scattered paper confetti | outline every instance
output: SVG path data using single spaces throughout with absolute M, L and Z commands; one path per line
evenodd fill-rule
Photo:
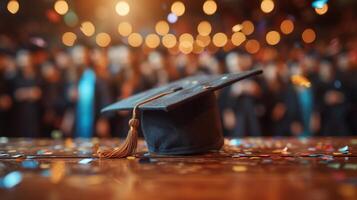
M 338 149 L 339 152 L 344 153 L 349 151 L 349 147 L 348 146 L 344 146 L 344 147 Z
M 344 165 L 344 169 L 355 170 L 357 170 L 357 164 L 348 163 Z
M 236 172 L 243 172 L 247 171 L 247 167 L 245 166 L 240 165 L 236 165 L 232 167 L 232 170 Z
M 86 158 L 81 160 L 77 163 L 81 164 L 85 164 L 83 165 L 88 164 L 94 160 L 91 158 Z
M 1 179 L 0 180 L 0 187 L 8 189 L 12 188 L 19 184 L 22 180 L 22 173 L 18 171 L 15 171 L 11 172 L 6 175 Z

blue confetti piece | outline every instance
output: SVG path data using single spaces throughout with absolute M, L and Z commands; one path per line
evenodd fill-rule
M 349 151 L 349 147 L 348 146 L 344 146 L 344 147 L 338 149 L 339 152 L 344 153 L 348 152 Z
M 321 8 L 319 9 L 323 8 L 323 6 L 329 1 L 327 0 L 316 0 L 312 2 L 312 7 L 315 8 Z
M 4 176 L 4 178 L 0 181 L 0 185 L 2 188 L 6 188 L 9 189 L 14 187 L 19 184 L 22 180 L 22 178 L 23 178 L 21 173 L 17 171 L 13 171 Z
M 33 169 L 37 168 L 39 163 L 37 161 L 33 160 L 24 160 L 22 163 L 22 165 L 24 168 Z

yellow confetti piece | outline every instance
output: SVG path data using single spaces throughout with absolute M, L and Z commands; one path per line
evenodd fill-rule
M 236 165 L 237 166 L 233 166 L 232 169 L 233 171 L 238 172 L 243 172 L 247 171 L 247 167 L 246 166 Z
M 126 158 L 126 159 L 131 160 L 135 160 L 137 158 L 133 156 L 129 156 L 127 157 Z
M 52 166 L 50 172 L 51 170 L 51 174 L 50 179 L 52 183 L 58 183 L 62 180 L 65 175 L 65 162 L 63 161 L 56 161 L 58 162 L 54 162 Z
M 293 75 L 291 78 L 292 83 L 295 85 L 307 88 L 311 87 L 311 82 L 305 77 L 301 75 Z

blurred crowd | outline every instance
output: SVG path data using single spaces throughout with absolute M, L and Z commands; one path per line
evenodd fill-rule
M 282 45 L 278 48 L 262 47 L 257 54 L 252 55 L 240 50 L 210 52 L 206 51 L 198 55 L 173 54 L 164 50 L 159 50 L 148 52 L 119 45 L 104 49 L 78 45 L 71 48 L 43 48 L 33 45 L 22 47 L 17 47 L 15 51 L 0 49 L 0 136 L 19 137 L 52 137 L 60 135 L 67 137 L 125 137 L 131 112 L 124 112 L 101 114 L 100 110 L 107 105 L 142 91 L 185 77 L 200 74 L 212 74 L 235 73 L 254 68 L 262 68 L 265 72 L 260 76 L 239 82 L 218 92 L 217 94 L 225 136 L 239 137 L 248 136 L 343 136 L 357 134 L 357 40 L 352 40 L 347 44 L 343 44 L 336 38 L 328 43 L 318 43 L 307 46 L 294 45 L 290 46 Z M 301 84 L 293 81 L 292 77 L 299 77 L 307 83 Z

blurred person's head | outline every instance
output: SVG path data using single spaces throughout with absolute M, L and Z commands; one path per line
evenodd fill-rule
M 244 71 L 249 70 L 252 68 L 253 64 L 253 59 L 251 55 L 244 53 L 243 54 L 239 54 L 239 65 L 240 71 Z
M 320 79 L 324 82 L 328 82 L 332 81 L 334 77 L 334 73 L 332 65 L 329 61 L 325 60 L 323 60 L 322 62 L 321 60 L 319 71 L 319 75 Z
M 162 56 L 159 52 L 155 51 L 151 52 L 150 52 L 148 56 L 148 61 L 150 65 L 151 65 L 153 69 L 158 70 L 163 68 L 164 67 L 163 64 L 163 60 Z
M 90 64 L 89 59 L 89 54 L 88 50 L 85 46 L 79 45 L 77 45 L 71 49 L 71 55 L 73 62 L 76 66 L 82 66 L 89 67 Z
M 65 69 L 69 68 L 72 64 L 72 60 L 68 53 L 64 51 L 59 51 L 54 54 L 54 58 L 56 66 L 57 66 L 61 69 Z
M 54 64 L 50 62 L 47 62 L 43 64 L 41 68 L 42 78 L 43 76 L 44 80 L 50 83 L 54 83 L 59 81 L 60 79 L 60 73 L 58 69 Z
M 108 51 L 108 55 L 109 69 L 112 74 L 116 74 L 120 72 L 122 68 L 124 68 L 129 65 L 129 55 L 130 53 L 128 47 L 122 45 L 120 46 L 114 46 L 109 48 Z
M 198 64 L 202 67 L 206 69 L 207 69 L 210 74 L 219 74 L 220 72 L 220 64 L 218 59 L 210 54 L 209 52 L 202 52 L 198 57 Z
M 240 71 L 239 64 L 239 57 L 238 53 L 235 52 L 231 52 L 227 54 L 226 59 L 225 57 L 227 69 L 229 73 L 236 73 Z

